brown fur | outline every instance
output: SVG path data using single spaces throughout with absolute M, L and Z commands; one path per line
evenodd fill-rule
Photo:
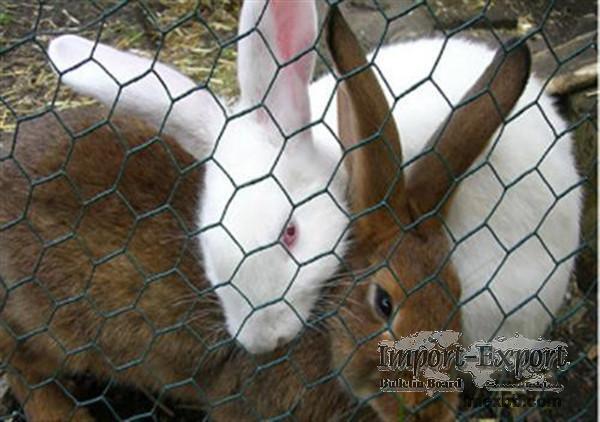
M 382 419 L 392 421 L 397 419 L 402 401 L 406 407 L 405 414 L 415 413 L 416 420 L 452 420 L 458 404 L 458 394 L 444 393 L 443 398 L 422 409 L 414 408 L 426 399 L 423 393 L 407 393 L 395 398 L 393 394 L 379 394 L 379 381 L 383 376 L 376 369 L 378 364 L 377 343 L 382 340 L 391 340 L 420 331 L 451 329 L 460 332 L 460 313 L 457 303 L 460 296 L 460 284 L 448 258 L 451 249 L 446 235 L 437 215 L 425 215 L 447 195 L 451 186 L 439 155 L 452 171 L 451 176 L 458 177 L 467 170 L 488 143 L 490 138 L 522 93 L 529 74 L 529 51 L 525 45 L 507 56 L 501 51 L 486 71 L 464 98 L 469 98 L 488 86 L 499 107 L 495 106 L 488 93 L 469 103 L 452 115 L 439 136 L 429 142 L 428 147 L 435 144 L 439 154 L 432 153 L 418 161 L 409 179 L 405 181 L 398 163 L 402 162 L 401 145 L 394 121 L 382 91 L 354 35 L 337 7 L 332 7 L 327 22 L 327 39 L 334 63 L 343 81 L 338 90 L 338 120 L 340 139 L 349 155 L 351 179 L 355 190 L 352 199 L 357 241 L 351 261 L 354 269 L 378 268 L 374 275 L 366 274 L 361 281 L 347 280 L 348 289 L 337 294 L 343 298 L 339 308 L 339 317 L 333 319 L 332 354 L 334 362 L 355 394 L 373 398 L 371 403 Z M 369 303 L 369 287 L 372 283 L 381 286 L 390 296 L 395 310 L 387 324 Z M 371 138 L 363 148 L 356 145 Z
M 303 385 L 329 374 L 328 337 L 315 331 L 305 335 L 287 359 L 252 376 L 260 361 L 267 362 L 274 356 L 255 358 L 240 350 L 226 334 L 220 307 L 204 276 L 195 240 L 188 235 L 197 229 L 194 219 L 203 173 L 202 166 L 189 166 L 194 160 L 171 139 L 151 142 L 155 134 L 138 120 L 117 118 L 87 134 L 78 133 L 102 119 L 102 110 L 90 108 L 61 112 L 60 117 L 75 137 L 73 141 L 52 113 L 20 125 L 13 159 L 0 163 L 0 228 L 0 273 L 7 289 L 2 292 L 0 347 L 2 361 L 7 365 L 11 387 L 30 420 L 90 420 L 85 409 L 78 409 L 55 383 L 64 375 L 86 373 L 156 392 L 166 384 L 188 380 L 187 384 L 168 391 L 175 399 L 206 404 L 240 393 L 242 384 L 247 382 L 243 397 L 215 408 L 210 415 L 216 419 L 249 418 L 253 415 L 272 416 L 291 410 L 299 419 L 336 418 L 355 410 L 355 402 L 335 380 L 310 388 Z M 27 208 L 27 196 L 31 188 L 34 194 Z

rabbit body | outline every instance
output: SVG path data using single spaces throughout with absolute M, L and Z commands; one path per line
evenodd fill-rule
M 241 380 L 246 380 L 243 397 L 213 409 L 210 417 L 216 420 L 247 419 L 276 416 L 294 407 L 294 414 L 305 420 L 317 417 L 338 418 L 359 410 L 351 397 L 333 380 L 305 391 L 300 402 L 297 396 L 305 380 L 317 380 L 330 372 L 327 336 L 317 331 L 302 337 L 287 361 L 255 374 L 256 365 L 274 359 L 279 355 L 250 356 L 227 335 L 222 310 L 201 265 L 199 246 L 188 234 L 194 230 L 200 190 L 205 172 L 204 166 L 189 166 L 194 159 L 170 138 L 155 139 L 156 132 L 132 116 L 112 117 L 109 123 L 88 131 L 107 116 L 107 110 L 94 107 L 57 112 L 62 124 L 52 112 L 20 124 L 13 158 L 0 163 L 0 272 L 3 282 L 0 341 L 0 352 L 13 392 L 31 420 L 89 420 L 89 414 L 65 395 L 59 385 L 64 375 L 89 373 L 101 380 L 112 380 L 149 391 L 160 391 L 165 385 L 183 383 L 166 393 L 177 400 L 205 405 L 239 393 Z M 19 219 L 26 208 L 30 188 L 32 196 L 25 221 Z M 367 406 L 358 411 L 367 418 L 374 416 Z M 279 384 L 278 394 L 263 394 L 275 384 Z M 325 396 L 326 407 L 317 405 Z M 74 138 L 64 130 L 63 123 Z
M 153 343 L 153 330 L 174 325 L 190 312 L 192 305 L 175 305 L 206 285 L 197 259 L 189 259 L 195 252 L 185 247 L 185 228 L 179 225 L 176 215 L 188 222 L 197 200 L 197 188 L 201 175 L 197 170 L 182 177 L 168 153 L 169 144 L 178 163 L 189 162 L 190 157 L 171 141 L 153 143 L 133 155 L 132 150 L 151 139 L 153 131 L 136 119 L 114 119 L 112 129 L 105 125 L 71 143 L 70 136 L 51 113 L 20 124 L 16 139 L 15 160 L 4 161 L 0 170 L 0 184 L 4 197 L 0 205 L 0 224 L 18 221 L 33 185 L 27 219 L 0 232 L 0 272 L 7 287 L 1 317 L 4 324 L 1 339 L 2 361 L 10 363 L 9 374 L 15 395 L 26 406 L 27 414 L 34 420 L 45 414 L 49 421 L 65 419 L 69 406 L 57 406 L 52 396 L 60 396 L 60 390 L 52 383 L 29 394 L 29 388 L 52 377 L 60 368 L 67 373 L 90 372 L 103 379 L 115 376 L 124 382 L 154 388 L 162 383 L 188 376 L 203 347 L 194 337 L 180 330 Z M 88 110 L 69 110 L 59 116 L 74 134 L 103 119 L 102 112 Z M 200 326 L 205 330 L 219 322 L 218 306 L 200 298 L 205 318 Z M 181 257 L 183 272 L 166 274 L 145 285 L 145 277 L 169 270 Z M 113 369 L 141 357 L 145 350 L 149 353 L 144 365 L 119 372 Z M 170 208 L 156 214 L 143 215 L 168 202 L 172 190 L 174 194 Z M 228 353 L 222 351 L 215 361 L 223 360 Z M 67 356 L 80 347 L 80 352 Z M 183 357 L 173 360 L 173 354 Z
M 579 241 L 579 219 L 581 207 L 581 195 L 570 133 L 564 133 L 568 125 L 558 113 L 551 97 L 543 92 L 543 83 L 533 75 L 511 114 L 515 118 L 497 131 L 489 145 L 474 163 L 464 179 L 458 184 L 445 218 L 449 236 L 455 246 L 451 258 L 461 283 L 463 307 L 462 316 L 464 339 L 467 343 L 493 336 L 519 334 L 536 338 L 541 335 L 563 302 Z M 484 44 L 463 39 L 452 38 L 445 43 L 443 39 L 427 39 L 396 44 L 381 48 L 373 61 L 380 72 L 375 72 L 393 109 L 393 114 L 401 138 L 406 175 L 410 177 L 412 160 L 419 155 L 436 130 L 449 116 L 452 110 L 450 103 L 456 105 L 493 59 L 495 51 Z M 337 130 L 336 103 L 332 102 L 324 117 L 325 108 L 334 88 L 333 78 L 327 75 L 311 85 L 311 95 L 313 120 L 324 118 L 326 123 Z M 328 139 L 332 136 L 320 124 L 315 138 Z M 393 96 L 400 97 L 394 105 Z M 440 62 L 434 66 L 441 53 Z

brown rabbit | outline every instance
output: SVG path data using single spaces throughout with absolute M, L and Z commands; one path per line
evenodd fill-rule
M 193 218 L 203 171 L 173 139 L 158 140 L 144 123 L 129 117 L 111 118 L 109 124 L 97 125 L 107 113 L 97 107 L 47 114 L 19 125 L 13 157 L 0 163 L 0 272 L 3 281 L 0 346 L 1 357 L 13 392 L 31 421 L 90 420 L 89 413 L 68 395 L 61 380 L 65 375 L 86 373 L 153 391 L 175 384 L 165 392 L 179 400 L 197 402 L 206 407 L 213 419 L 270 417 L 292 410 L 301 419 L 320 417 L 335 418 L 358 409 L 353 400 L 333 379 L 313 387 L 303 386 L 329 374 L 328 337 L 313 331 L 277 365 L 257 371 L 258 365 L 274 357 L 250 357 L 226 335 L 221 309 L 199 263 L 197 245 L 189 235 L 195 229 Z M 229 397 L 234 398 L 220 405 L 208 406 Z
M 450 245 L 442 221 L 455 186 L 454 179 L 460 177 L 482 152 L 521 94 L 528 79 L 530 66 L 530 53 L 525 44 L 507 53 L 500 49 L 484 73 L 463 98 L 462 104 L 427 144 L 426 153 L 406 170 L 402 169 L 401 143 L 392 115 L 381 88 L 356 39 L 337 8 L 333 8 L 329 19 L 328 42 L 335 66 L 342 76 L 337 95 L 339 135 L 345 148 L 350 177 L 353 213 L 358 217 L 354 220 L 355 247 L 350 261 L 354 269 L 367 269 L 355 284 L 349 282 L 336 293 L 342 298 L 338 316 L 329 322 L 332 341 L 332 362 L 354 394 L 369 401 L 383 420 L 396 420 L 401 412 L 400 406 L 406 406 L 405 415 L 413 413 L 418 420 L 451 420 L 457 411 L 458 393 L 448 393 L 429 401 L 422 393 L 406 393 L 399 397 L 379 393 L 380 374 L 375 369 L 378 364 L 377 343 L 382 340 L 391 340 L 420 331 L 449 329 L 460 331 L 460 285 L 450 259 Z M 441 204 L 441 212 L 433 212 Z

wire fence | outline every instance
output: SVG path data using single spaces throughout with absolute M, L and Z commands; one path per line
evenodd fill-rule
M 591 420 L 596 416 L 597 379 L 596 284 L 596 94 L 595 90 L 596 16 L 591 36 L 571 33 L 558 23 L 583 21 L 581 10 L 551 1 L 530 3 L 530 16 L 515 14 L 515 26 L 507 25 L 502 1 L 464 2 L 466 18 L 454 2 L 316 1 L 254 1 L 89 2 L 9 4 L 0 13 L 0 73 L 0 328 L 2 417 L 8 420 L 62 420 L 335 419 L 431 420 L 469 418 Z M 551 375 L 565 390 L 509 394 L 466 385 L 464 393 L 381 393 L 378 342 L 429 330 L 459 330 L 465 343 L 514 334 L 565 342 L 570 364 Z M 424 41 L 413 36 L 432 32 L 437 36 Z

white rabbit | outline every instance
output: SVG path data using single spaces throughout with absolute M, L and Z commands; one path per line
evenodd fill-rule
M 517 332 L 525 336 L 539 337 L 557 313 L 563 301 L 579 243 L 579 222 L 581 207 L 580 181 L 572 151 L 572 139 L 566 121 L 559 116 L 551 98 L 543 92 L 543 82 L 532 76 L 511 114 L 515 118 L 497 131 L 489 145 L 470 169 L 471 174 L 460 182 L 448 212 L 446 223 L 449 234 L 456 246 L 451 258 L 461 283 L 464 339 L 467 343 L 497 335 L 511 335 Z M 445 44 L 443 39 L 427 39 L 397 44 L 381 48 L 373 61 L 380 71 L 374 73 L 385 78 L 386 94 L 390 103 L 397 97 L 393 113 L 402 140 L 403 158 L 407 164 L 417 156 L 434 133 L 449 116 L 452 110 L 494 58 L 495 51 L 482 43 L 452 37 Z M 326 103 L 334 89 L 334 79 L 327 75 L 310 86 L 313 116 L 322 116 L 326 110 L 325 121 L 337 131 L 336 102 Z M 406 168 L 406 175 L 410 178 L 411 165 Z
M 347 218 L 344 176 L 334 177 L 340 159 L 314 140 L 311 129 L 300 130 L 311 122 L 308 90 L 316 55 L 311 49 L 317 38 L 317 17 L 314 2 L 253 1 L 244 3 L 241 14 L 238 75 L 241 91 L 240 102 L 230 111 L 205 88 L 194 90 L 193 82 L 168 66 L 74 36 L 59 37 L 50 43 L 48 54 L 65 83 L 81 93 L 94 96 L 107 105 L 138 115 L 176 137 L 190 153 L 200 160 L 210 157 L 206 165 L 205 183 L 200 192 L 202 209 L 198 210 L 199 236 L 206 272 L 222 303 L 228 330 L 250 353 L 266 352 L 291 339 L 300 331 L 315 305 L 322 283 L 334 274 L 346 249 Z M 172 99 L 176 100 L 173 109 L 168 109 Z M 337 140 L 331 136 L 330 141 L 337 145 Z
M 464 341 L 518 332 L 528 336 L 540 336 L 562 304 L 578 244 L 581 196 L 567 124 L 558 114 L 540 81 L 533 76 L 512 112 L 513 120 L 499 130 L 455 192 L 446 222 L 449 236 L 456 246 L 451 257 L 461 282 Z M 201 237 L 209 277 L 214 284 L 234 280 L 219 290 L 232 335 L 250 314 L 249 304 L 239 296 L 241 291 L 254 306 L 278 299 L 282 293 L 303 319 L 307 317 L 316 298 L 320 284 L 336 270 L 336 257 L 345 251 L 344 177 L 334 177 L 328 187 L 331 197 L 323 193 L 295 210 L 291 222 L 299 236 L 291 252 L 300 262 L 319 256 L 319 260 L 304 265 L 286 293 L 297 267 L 280 246 L 260 250 L 244 259 L 232 238 L 246 251 L 274 242 L 286 225 L 292 206 L 271 178 L 235 191 L 225 174 L 214 165 L 208 170 L 203 203 L 207 204 L 199 218 L 204 226 L 219 222 L 225 206 L 233 196 L 222 226 L 216 226 Z M 379 49 L 374 61 L 389 88 L 388 99 L 397 98 L 393 111 L 400 132 L 407 177 L 411 171 L 410 164 L 494 57 L 495 51 L 485 45 L 451 37 L 445 45 L 441 38 L 401 43 Z M 328 75 L 310 86 L 311 120 L 327 122 L 314 127 L 314 140 L 306 130 L 290 140 L 273 172 L 294 202 L 323 190 L 339 160 L 340 148 L 329 128 L 337 129 L 333 79 Z M 266 112 L 259 110 L 229 121 L 213 155 L 238 186 L 256 177 L 268 174 L 283 142 Z M 281 63 L 312 46 L 315 39 L 313 2 L 287 4 L 274 14 L 275 6 L 268 7 L 258 27 Z M 264 102 L 286 135 L 310 122 L 307 108 L 306 87 L 312 71 L 310 53 L 281 72 Z M 277 302 L 251 315 L 236 338 L 252 351 L 266 350 L 295 334 L 302 323 L 284 303 Z M 242 97 L 235 111 L 245 110 L 259 103 L 273 76 L 275 65 L 255 30 L 239 46 L 239 75 Z M 181 122 L 195 122 L 183 133 L 198 133 L 208 126 L 211 135 L 189 142 L 198 151 L 207 151 L 215 138 L 213 121 L 221 123 L 222 115 L 216 110 L 214 98 L 201 89 L 189 95 L 198 103 L 192 109 L 174 108 L 169 118 Z M 62 79 L 77 90 L 112 104 L 116 97 L 89 75 L 74 69 Z M 132 112 L 148 115 L 159 125 L 164 118 L 164 106 L 158 110 L 146 96 L 120 98 Z M 49 53 L 54 62 L 63 63 L 72 45 L 93 45 L 81 38 L 63 37 L 53 41 Z M 253 29 L 265 2 L 245 2 L 241 17 L 240 35 Z M 116 53 L 128 55 L 98 44 L 96 51 L 112 52 L 96 58 L 111 73 L 121 65 Z M 171 69 L 163 83 L 170 89 L 189 85 Z M 217 117 L 207 123 L 194 112 L 200 108 Z M 147 92 L 140 80 L 131 86 Z M 285 25 L 285 36 L 276 38 L 280 27 Z M 90 55 L 76 54 L 76 63 Z M 96 79 L 105 74 L 98 66 Z M 186 123 L 175 127 L 185 131 Z M 64 42 L 67 47 L 52 49 Z

